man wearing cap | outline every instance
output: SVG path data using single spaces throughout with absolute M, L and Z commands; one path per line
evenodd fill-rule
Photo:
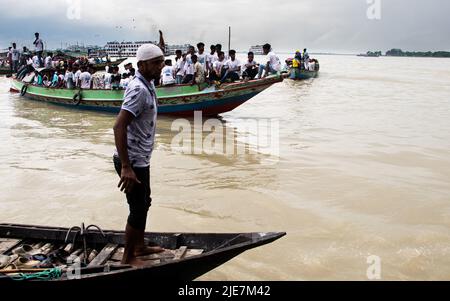
M 125 92 L 123 104 L 114 127 L 115 142 L 117 150 L 114 156 L 114 162 L 115 168 L 121 179 L 118 186 L 122 192 L 125 192 L 129 206 L 129 213 L 125 235 L 125 248 L 122 263 L 139 267 L 146 264 L 137 257 L 164 251 L 159 247 L 149 247 L 144 245 L 144 234 L 146 227 L 147 214 L 151 204 L 150 173 L 150 161 L 154 145 L 155 132 L 157 115 L 157 101 L 154 83 L 154 79 L 159 79 L 164 62 L 164 54 L 158 46 L 151 44 L 144 44 L 137 50 L 138 69 L 135 76 L 130 82 Z

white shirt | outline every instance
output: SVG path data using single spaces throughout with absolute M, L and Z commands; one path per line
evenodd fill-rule
M 218 71 L 217 70 L 220 72 L 220 70 L 222 67 L 226 62 L 225 60 L 221 61 L 218 60 L 214 62 L 213 65 L 214 70 Z
M 84 72 L 80 74 L 79 79 L 81 83 L 81 88 L 84 89 L 90 89 L 91 78 L 91 74 L 88 72 Z
M 111 89 L 111 82 L 112 74 L 110 73 L 106 73 L 104 78 L 105 88 L 106 89 Z
M 266 62 L 269 62 L 270 67 L 274 70 L 276 71 L 280 71 L 281 69 L 281 64 L 280 60 L 277 55 L 273 52 L 269 52 L 266 57 Z
M 20 56 L 20 51 L 17 49 L 13 49 L 11 50 L 12 56 L 12 61 L 18 61 Z
M 209 54 L 207 54 L 207 58 L 206 58 L 209 65 L 210 66 L 212 67 L 214 62 L 218 60 L 217 55 L 216 57 L 216 53 L 215 52 L 212 56 L 209 52 Z
M 177 72 L 176 75 L 179 76 L 183 76 L 184 74 L 184 67 L 186 63 L 186 61 L 184 61 L 181 57 L 176 63 L 176 68 Z
M 194 64 L 187 62 L 186 61 L 184 68 L 184 74 L 187 75 L 194 75 L 195 71 L 194 73 Z
M 33 56 L 32 61 L 33 68 L 38 69 L 36 68 L 40 68 L 40 65 L 38 56 L 34 55 L 36 56 Z
M 192 55 L 191 54 L 187 54 L 186 57 L 186 62 L 191 63 L 192 63 L 192 58 L 191 60 Z
M 44 64 L 46 69 L 47 68 L 51 68 L 52 66 L 52 58 L 49 56 L 48 55 L 45 59 Z
M 239 60 L 237 59 L 236 58 L 233 62 L 233 60 L 230 59 L 224 64 L 228 66 L 229 70 L 236 71 L 234 72 L 239 72 L 239 70 L 235 70 L 239 68 L 240 68 L 241 64 Z
M 37 40 L 35 44 L 35 51 L 43 51 L 43 42 L 40 38 L 38 39 Z
M 82 74 L 81 70 L 77 70 L 74 75 L 74 80 L 76 84 L 77 84 L 80 78 L 81 73 Z
M 198 62 L 202 65 L 205 70 L 206 70 L 206 66 L 207 58 L 208 55 L 204 52 L 203 54 L 197 54 Z
M 162 84 L 164 85 L 168 85 L 176 83 L 173 75 L 173 67 L 171 66 L 165 66 L 162 70 L 161 74 Z
M 205 80 L 205 71 L 204 67 L 201 63 L 197 62 L 194 66 L 194 70 L 196 74 L 195 81 L 198 83 L 203 83 Z
M 120 86 L 125 89 L 128 87 L 130 80 L 129 76 L 128 78 L 121 79 Z
M 253 67 L 257 65 L 257 63 L 254 59 L 251 63 L 248 59 L 245 64 L 243 66 L 245 69 Z
M 64 79 L 67 83 L 68 82 L 70 78 L 71 79 L 73 80 L 74 76 L 73 72 L 69 71 L 66 71 Z

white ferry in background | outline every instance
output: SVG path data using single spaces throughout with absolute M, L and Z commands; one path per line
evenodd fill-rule
M 105 45 L 105 50 L 108 56 L 111 57 L 135 57 L 138 49 L 141 45 L 150 43 L 153 44 L 157 45 L 159 43 L 152 41 L 148 41 L 126 42 L 119 42 L 116 41 L 112 42 L 108 42 L 106 46 Z
M 104 49 L 106 53 L 109 57 L 136 57 L 137 50 L 141 45 L 150 43 L 153 44 L 158 45 L 158 43 L 154 41 L 147 41 L 125 42 L 119 42 L 116 41 L 112 42 L 108 42 Z M 189 44 L 181 45 L 170 45 L 166 44 L 165 47 L 166 53 L 165 51 L 165 56 L 174 55 L 176 50 L 182 50 L 184 54 L 187 52 L 190 45 Z
M 263 45 L 258 45 L 254 46 L 251 46 L 250 50 L 249 51 L 249 52 L 253 52 L 256 55 L 264 55 L 263 50 Z

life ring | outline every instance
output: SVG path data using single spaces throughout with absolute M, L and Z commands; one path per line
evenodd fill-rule
M 26 94 L 28 87 L 28 85 L 23 85 L 20 92 L 20 95 L 23 96 Z
M 73 102 L 77 107 L 81 102 L 82 98 L 81 94 L 81 90 L 73 96 Z

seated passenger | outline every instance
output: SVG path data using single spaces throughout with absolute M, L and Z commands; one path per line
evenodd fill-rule
M 281 64 L 280 60 L 277 55 L 273 52 L 270 44 L 265 44 L 263 47 L 263 51 L 266 56 L 265 63 L 266 64 L 261 64 L 259 68 L 258 78 L 261 78 L 264 72 L 264 77 L 269 75 L 272 74 L 277 74 L 280 70 L 281 72 Z
M 18 71 L 18 76 L 16 77 L 20 80 L 22 80 L 26 75 L 34 70 L 35 70 L 33 66 L 33 62 L 30 56 L 29 55 L 26 61 L 26 64 L 22 69 Z
M 38 86 L 42 86 L 43 84 L 43 79 L 41 74 L 39 73 L 37 72 L 39 71 L 35 71 L 34 84 Z
M 229 59 L 225 64 L 227 70 L 221 79 L 222 83 L 229 80 L 232 82 L 237 81 L 240 79 L 241 68 L 241 64 L 239 60 L 237 59 L 236 58 L 236 51 L 234 50 L 230 50 L 229 53 Z
M 125 88 L 126 90 L 130 81 L 130 78 L 128 73 L 124 73 L 123 72 L 122 77 L 120 84 L 120 88 L 125 90 Z
M 92 77 L 90 73 L 88 72 L 86 67 L 84 66 L 80 68 L 82 72 L 79 79 L 81 89 L 91 89 L 91 85 L 92 81 L 91 82 Z
M 192 53 L 189 58 L 189 53 L 186 57 L 186 61 L 184 65 L 184 75 L 183 79 L 182 84 L 190 84 L 192 83 L 194 79 L 194 75 L 195 71 L 194 70 L 194 65 L 192 61 Z
M 192 61 L 194 65 L 194 79 L 192 83 L 193 84 L 201 84 L 205 82 L 205 66 L 201 63 L 198 60 L 197 54 L 192 56 Z
M 254 59 L 254 54 L 253 52 L 249 52 L 248 55 L 248 59 L 246 63 L 244 65 L 243 78 L 247 80 L 249 79 L 252 80 L 255 78 L 258 73 L 258 67 L 259 65 L 257 63 Z
M 220 81 L 223 76 L 225 75 L 226 71 L 226 67 L 224 67 L 225 63 L 225 56 L 224 52 L 220 51 L 218 54 L 218 60 L 217 60 L 213 63 L 213 67 L 210 73 L 210 75 L 209 80 L 212 82 L 216 81 Z
M 66 72 L 65 75 L 64 79 L 65 87 L 68 89 L 73 89 L 75 85 L 74 84 L 74 76 L 72 67 L 69 67 Z
M 119 72 L 119 67 L 112 67 L 113 71 L 113 73 L 111 77 L 111 86 L 113 90 L 118 90 L 120 89 L 121 75 Z
M 174 72 L 174 68 L 172 66 L 172 61 L 170 60 L 166 60 L 165 63 L 165 67 L 162 69 L 161 74 L 161 82 L 162 86 L 166 86 L 175 84 Z
M 50 51 L 44 61 L 44 67 L 48 69 L 52 68 L 53 67 L 52 62 L 52 57 L 53 55 Z
M 57 87 L 58 85 L 59 78 L 58 73 L 56 70 L 53 74 L 51 81 L 51 87 Z
M 92 89 L 105 89 L 105 74 L 99 72 L 97 73 L 92 74 Z

